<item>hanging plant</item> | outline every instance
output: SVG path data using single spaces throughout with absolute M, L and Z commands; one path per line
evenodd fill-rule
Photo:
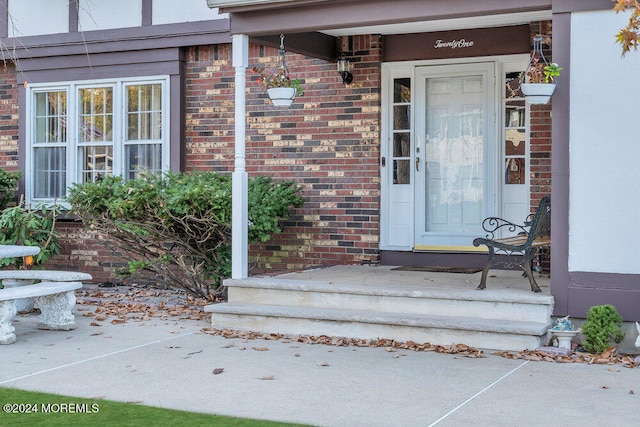
M 257 66 L 253 68 L 253 71 L 259 74 L 258 82 L 262 84 L 267 90 L 268 95 L 274 105 L 279 106 L 290 106 L 296 95 L 303 95 L 300 79 L 295 78 L 291 78 L 286 62 L 284 46 L 284 35 L 281 34 L 280 39 L 281 39 L 280 48 L 278 52 L 278 60 L 276 65 L 271 71 L 267 71 L 265 67 Z
M 534 49 L 528 66 L 524 73 L 522 73 L 520 81 L 520 87 L 522 92 L 525 96 L 525 100 L 530 104 L 546 104 L 555 90 L 556 86 L 555 77 L 559 76 L 562 69 L 555 63 L 548 63 L 542 51 L 542 42 L 543 38 L 537 35 L 534 39 Z

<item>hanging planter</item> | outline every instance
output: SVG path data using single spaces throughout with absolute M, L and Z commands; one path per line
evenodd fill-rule
M 546 104 L 554 92 L 556 87 L 555 77 L 559 76 L 562 69 L 555 63 L 548 63 L 542 51 L 542 42 L 543 38 L 540 35 L 533 38 L 534 45 L 533 52 L 527 68 L 521 76 L 520 83 L 520 88 L 525 97 L 527 104 Z
M 547 104 L 549 100 L 554 92 L 556 87 L 556 83 L 554 82 L 552 83 L 521 83 L 520 88 L 525 97 L 526 102 L 530 104 Z
M 267 89 L 267 93 L 274 106 L 282 106 L 286 107 L 290 106 L 295 98 L 296 94 L 296 89 L 288 87 L 276 87 Z
M 267 89 L 267 93 L 274 106 L 282 106 L 286 107 L 290 106 L 297 95 L 302 95 L 303 91 L 301 87 L 301 81 L 298 79 L 291 79 L 285 58 L 284 41 L 284 34 L 280 35 L 280 48 L 278 52 L 278 60 L 275 67 L 271 72 L 267 72 L 264 67 L 255 67 L 252 69 L 260 75 L 258 82 L 262 84 Z

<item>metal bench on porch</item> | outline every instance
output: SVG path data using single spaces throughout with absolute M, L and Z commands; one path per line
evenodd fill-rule
M 532 269 L 533 256 L 538 249 L 550 246 L 551 210 L 550 197 L 546 196 L 541 200 L 535 213 L 529 216 L 529 220 L 522 225 L 518 225 L 498 217 L 490 217 L 485 219 L 482 225 L 487 236 L 476 238 L 473 242 L 474 246 L 486 245 L 489 250 L 489 258 L 483 269 L 480 283 L 477 289 L 485 289 L 489 269 L 497 265 L 502 265 L 506 268 L 521 266 L 529 280 L 532 292 L 542 292 L 535 280 Z M 497 238 L 500 233 L 516 234 L 510 237 Z M 506 254 L 506 256 L 496 258 L 496 253 Z

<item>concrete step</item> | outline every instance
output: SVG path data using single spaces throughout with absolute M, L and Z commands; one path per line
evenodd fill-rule
M 551 326 L 550 319 L 546 322 L 510 321 L 457 316 L 447 316 L 427 314 L 372 311 L 366 310 L 320 308 L 259 304 L 220 303 L 207 306 L 204 311 L 212 313 L 212 327 L 218 329 L 246 330 L 260 332 L 291 334 L 337 336 L 367 339 L 382 338 L 445 345 L 460 343 L 484 349 L 507 350 L 534 349 L 545 344 L 547 329 Z
M 271 333 L 339 336 L 352 338 L 373 339 L 382 338 L 445 345 L 459 343 L 486 349 L 515 350 L 534 349 L 547 343 L 547 331 L 551 326 L 554 299 L 550 294 L 530 292 L 520 272 L 496 272 L 491 277 L 491 289 L 475 290 L 479 278 L 472 275 L 426 273 L 397 271 L 387 267 L 338 266 L 270 277 L 255 277 L 225 280 L 228 290 L 228 303 L 209 305 L 206 310 L 212 313 L 212 328 L 231 329 Z M 546 292 L 549 286 L 541 284 Z
M 430 288 L 400 285 L 377 285 L 327 281 L 294 280 L 275 277 L 276 278 L 255 278 L 227 280 L 229 302 L 236 304 L 302 307 L 365 311 L 384 313 L 427 314 L 434 316 L 460 317 L 517 322 L 536 322 L 546 325 L 550 320 L 554 303 L 553 297 L 526 291 L 500 290 L 491 290 Z

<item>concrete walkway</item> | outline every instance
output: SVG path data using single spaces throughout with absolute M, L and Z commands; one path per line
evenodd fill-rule
M 478 359 L 429 352 L 389 351 L 383 348 L 337 347 L 278 341 L 227 339 L 201 332 L 209 322 L 171 317 L 112 324 L 108 319 L 94 327 L 95 319 L 80 315 L 91 306 L 79 306 L 78 329 L 71 331 L 43 331 L 35 329 L 38 314 L 18 315 L 15 324 L 17 343 L 0 347 L 0 387 L 9 387 L 96 399 L 106 399 L 199 412 L 328 426 L 461 426 L 532 426 L 637 425 L 640 402 L 640 368 L 625 368 L 619 365 L 566 364 L 506 359 L 489 353 Z M 0 412 L 0 426 L 7 416 Z M 214 374 L 215 369 L 223 369 L 222 373 Z

